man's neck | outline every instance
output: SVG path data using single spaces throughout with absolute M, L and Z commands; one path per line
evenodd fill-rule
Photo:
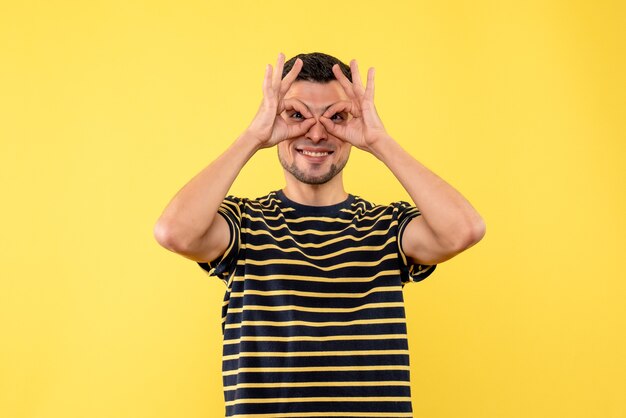
M 283 191 L 287 198 L 299 204 L 310 206 L 328 206 L 340 203 L 346 200 L 348 196 L 343 187 L 342 179 L 340 173 L 328 182 L 324 184 L 314 185 L 303 183 L 293 178 L 287 178 L 287 183 Z

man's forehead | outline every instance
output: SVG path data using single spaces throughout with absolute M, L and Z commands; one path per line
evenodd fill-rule
M 316 107 L 329 105 L 348 98 L 342 87 L 336 79 L 326 83 L 313 82 L 302 80 L 298 80 L 291 85 L 284 97 L 286 99 L 290 99 L 295 98 L 307 104 L 312 104 Z

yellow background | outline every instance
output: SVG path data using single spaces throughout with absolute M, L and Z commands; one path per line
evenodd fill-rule
M 224 286 L 193 263 L 158 246 L 152 235 L 153 224 L 176 191 L 211 161 L 248 125 L 260 101 L 264 65 L 275 61 L 277 53 L 325 51 L 347 61 L 358 58 L 363 75 L 369 65 L 377 68 L 377 106 L 389 132 L 414 156 L 466 196 L 487 221 L 487 235 L 477 246 L 443 264 L 426 281 L 406 287 L 415 416 L 433 418 L 626 417 L 626 277 L 623 264 L 626 232 L 626 7 L 623 1 L 560 1 L 246 2 L 229 5 L 224 1 L 3 1 L 0 10 L 0 167 L 2 204 L 0 222 L 0 416 L 10 418 L 185 418 L 222 416 L 220 309 Z M 372 157 L 354 149 L 345 177 L 348 191 L 379 203 L 409 198 L 386 168 Z M 256 197 L 284 185 L 274 149 L 255 155 L 232 188 L 234 194 Z

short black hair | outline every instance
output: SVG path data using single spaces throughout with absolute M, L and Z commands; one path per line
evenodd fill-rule
M 301 80 L 322 83 L 326 83 L 337 79 L 332 71 L 333 64 L 339 64 L 340 69 L 347 78 L 352 82 L 351 72 L 350 67 L 335 57 L 319 52 L 301 53 L 289 59 L 284 65 L 282 76 L 283 79 L 292 68 L 299 57 L 303 62 L 303 66 L 295 81 Z

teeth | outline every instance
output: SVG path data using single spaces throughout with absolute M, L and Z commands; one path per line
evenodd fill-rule
M 326 152 L 317 152 L 302 150 L 302 154 L 311 156 L 318 157 L 326 156 L 330 153 Z

